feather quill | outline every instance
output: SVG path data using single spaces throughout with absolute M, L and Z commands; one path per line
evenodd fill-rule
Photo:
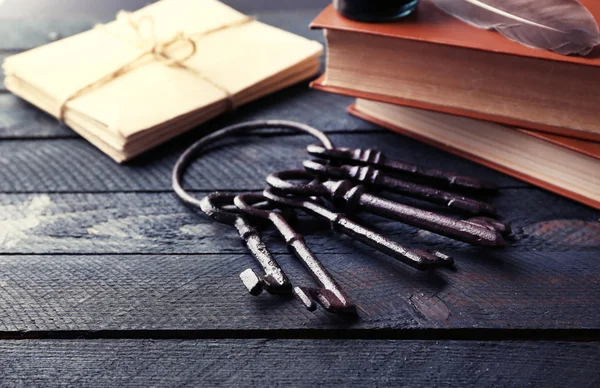
M 600 44 L 600 32 L 597 22 L 587 8 L 577 0 L 429 0 L 445 12 L 471 25 L 488 30 L 495 30 L 509 39 L 530 47 L 551 50 L 563 55 L 588 55 L 596 45 Z

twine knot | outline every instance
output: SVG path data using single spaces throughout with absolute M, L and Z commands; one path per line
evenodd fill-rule
M 139 20 L 135 20 L 130 12 L 124 11 L 120 11 L 117 15 L 117 21 L 121 20 L 125 22 L 135 31 L 139 45 L 148 47 L 137 56 L 119 68 L 95 81 L 90 83 L 74 92 L 60 103 L 58 119 L 63 122 L 68 102 L 92 90 L 108 83 L 137 67 L 136 65 L 142 59 L 148 56 L 152 56 L 155 60 L 171 67 L 176 66 L 193 72 L 226 94 L 230 109 L 235 108 L 231 93 L 225 88 L 199 73 L 198 71 L 185 65 L 185 61 L 194 56 L 197 51 L 197 43 L 189 36 L 180 31 L 174 34 L 172 38 L 162 41 L 157 38 L 154 19 L 148 15 L 142 16 Z M 235 26 L 247 23 L 255 19 L 248 17 L 232 23 L 217 27 L 199 34 L 201 36 L 205 36 L 218 31 Z M 189 51 L 184 52 L 182 56 L 176 56 L 172 53 L 174 46 L 183 44 L 189 46 Z M 143 32 L 143 27 L 144 23 L 148 25 L 149 36 Z M 104 28 L 105 26 L 101 24 L 94 27 L 97 28 Z
M 182 66 L 185 61 L 195 55 L 197 48 L 195 41 L 181 32 L 177 32 L 172 38 L 162 42 L 157 39 L 154 19 L 148 15 L 141 17 L 137 22 L 132 16 L 130 12 L 124 11 L 120 11 L 117 15 L 117 20 L 124 20 L 136 33 L 139 42 L 144 43 L 149 42 L 151 47 L 141 56 L 150 54 L 157 60 L 168 66 L 173 66 L 175 65 Z M 178 58 L 169 53 L 169 49 L 179 43 L 184 43 L 190 45 L 190 51 L 182 57 Z M 145 37 L 141 27 L 145 21 L 149 25 L 150 37 Z

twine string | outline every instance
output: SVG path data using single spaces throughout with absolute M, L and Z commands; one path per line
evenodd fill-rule
M 197 45 L 193 37 L 197 38 L 206 36 L 219 31 L 253 21 L 254 19 L 249 17 L 196 34 L 186 35 L 182 32 L 177 32 L 172 38 L 162 41 L 157 38 L 154 19 L 147 14 L 136 21 L 129 12 L 121 11 L 117 16 L 117 20 L 125 20 L 130 27 L 135 31 L 138 42 L 149 47 L 134 58 L 114 71 L 82 87 L 69 95 L 59 106 L 59 120 L 63 122 L 67 107 L 67 103 L 89 92 L 109 83 L 139 66 L 142 60 L 149 56 L 166 66 L 173 67 L 178 67 L 192 72 L 226 94 L 229 110 L 236 108 L 231 93 L 224 87 L 205 76 L 195 69 L 188 66 L 184 63 L 197 53 Z M 190 51 L 178 58 L 169 52 L 172 47 L 181 43 L 189 45 Z M 149 25 L 150 37 L 145 37 L 141 27 L 145 23 Z M 96 28 L 103 28 L 105 25 L 97 25 Z

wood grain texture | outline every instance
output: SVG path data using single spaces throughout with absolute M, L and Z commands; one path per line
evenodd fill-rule
M 108 386 L 131 387 L 195 387 L 199 386 L 254 387 L 260 386 L 279 387 L 340 387 L 389 386 L 417 387 L 430 386 L 461 387 L 501 386 L 588 387 L 597 386 L 600 382 L 600 345 L 568 342 L 553 343 L 512 342 L 344 341 L 248 340 L 164 341 L 105 340 L 83 341 L 33 341 L 5 341 L 0 344 L 0 378 L 7 386 L 55 386 L 104 387 Z
M 8 254 L 139 253 L 158 254 L 218 253 L 222 252 L 245 253 L 235 229 L 215 222 L 202 214 L 187 208 L 171 193 L 135 193 L 85 194 L 0 194 L 0 253 Z M 507 249 L 513 251 L 579 251 L 600 249 L 600 211 L 594 211 L 582 205 L 576 205 L 565 199 L 538 189 L 505 189 L 494 201 L 503 219 L 512 225 L 514 232 Z M 382 233 L 407 246 L 433 248 L 450 252 L 477 250 L 472 246 L 380 217 L 362 215 L 361 220 Z M 310 237 L 312 249 L 319 253 L 333 252 L 350 253 L 355 251 L 356 244 L 349 244 L 346 238 L 340 238 L 324 223 L 318 223 L 311 217 L 301 217 L 295 228 Z M 276 247 L 275 251 L 284 252 L 277 236 L 271 228 L 264 231 L 265 239 Z M 430 210 L 440 210 L 433 205 L 419 204 Z M 196 193 L 200 197 L 206 193 Z
M 170 190 L 171 169 L 177 158 L 188 145 L 204 133 L 200 128 L 143 155 L 125 165 L 118 165 L 82 139 L 60 139 L 44 142 L 15 140 L 0 143 L 0 152 L 4 166 L 0 171 L 0 192 L 80 192 Z M 211 190 L 261 190 L 264 186 L 264 178 L 269 174 L 276 171 L 301 167 L 301 162 L 308 157 L 304 147 L 316 141 L 309 136 L 247 136 L 226 141 L 214 152 L 209 152 L 192 166 L 186 176 L 187 186 L 192 189 Z M 531 187 L 517 180 L 410 139 L 393 133 L 377 133 L 373 134 L 346 134 L 332 135 L 332 139 L 338 146 L 361 147 L 373 147 L 385 152 L 388 156 L 406 161 L 444 169 L 450 168 L 460 174 L 473 176 L 492 181 L 502 187 Z
M 596 341 L 600 338 L 600 267 L 596 264 L 600 247 L 600 213 L 445 153 L 345 115 L 350 99 L 309 90 L 303 83 L 216 119 L 124 166 L 117 165 L 52 118 L 5 92 L 0 81 L 0 144 L 0 381 L 7 386 L 516 386 L 599 386 L 600 344 L 595 342 L 506 341 L 511 338 L 582 339 Z M 375 228 L 408 245 L 446 250 L 456 258 L 456 268 L 420 273 L 302 218 L 298 226 L 327 267 L 359 305 L 360 320 L 348 321 L 320 310 L 310 314 L 295 301 L 266 294 L 255 298 L 247 294 L 237 275 L 255 264 L 231 228 L 212 222 L 181 205 L 169 189 L 171 166 L 184 148 L 204 133 L 235 122 L 264 118 L 299 120 L 332 133 L 338 146 L 376 147 L 398 158 L 488 179 L 504 187 L 494 201 L 505 219 L 513 223 L 516 233 L 509 249 L 496 252 L 476 249 L 396 223 L 365 217 Z M 199 195 L 216 189 L 237 190 L 261 189 L 266 173 L 300 166 L 309 137 L 272 134 L 264 137 L 250 136 L 205 157 L 191 169 L 187 182 Z M 8 53 L 48 43 L 50 31 L 65 36 L 88 29 L 98 17 L 75 21 L 13 21 L 0 23 L 0 51 Z M 322 34 L 305 27 L 318 10 L 279 13 L 263 11 L 307 7 L 318 1 L 228 1 L 268 23 L 322 41 Z M 265 233 L 267 243 L 296 285 L 314 284 L 298 262 L 288 254 L 272 232 Z M 412 338 L 441 340 L 336 340 L 298 338 Z M 71 339 L 7 340 L 21 336 Z M 109 5 L 99 1 L 95 7 L 105 9 Z
M 36 139 L 59 138 L 78 138 L 79 136 L 66 126 L 59 123 L 58 120 L 31 105 L 25 101 L 9 93 L 0 94 L 0 140 L 15 139 Z
M 0 332 L 130 330 L 192 330 L 202 336 L 203 332 L 234 330 L 285 331 L 332 330 L 339 334 L 351 329 L 426 330 L 462 329 L 596 330 L 600 329 L 600 269 L 597 263 L 597 252 L 562 253 L 558 252 L 451 252 L 456 260 L 456 268 L 424 272 L 414 270 L 378 253 L 366 252 L 357 245 L 353 254 L 335 253 L 319 254 L 321 260 L 359 306 L 360 319 L 355 322 L 319 310 L 314 313 L 306 311 L 297 301 L 267 294 L 253 297 L 248 294 L 237 275 L 247 268 L 258 268 L 249 254 L 156 255 L 0 255 L 1 280 L 0 285 Z M 315 284 L 298 262 L 288 254 L 277 254 L 277 259 L 296 286 Z
M 523 232 L 529 236 L 536 238 L 540 238 L 550 243 L 557 243 L 564 246 L 578 246 L 597 247 L 600 243 L 600 218 L 596 221 L 591 221 L 567 219 L 554 219 L 556 220 L 541 221 L 524 227 Z
M 70 36 L 90 29 L 94 24 L 104 21 L 93 17 L 79 18 L 73 19 L 57 19 L 51 20 L 42 18 L 14 19 L 2 19 L 0 26 L 0 35 L 2 38 L 0 41 L 0 51 L 7 51 L 14 52 L 21 51 L 52 42 L 55 37 L 62 38 Z
M 309 25 L 316 16 L 321 12 L 324 7 L 311 7 L 308 9 L 297 9 L 280 11 L 257 8 L 253 10 L 246 11 L 254 15 L 262 22 L 310 39 L 318 41 L 325 46 L 325 41 L 323 31 L 319 30 L 313 30 L 309 29 Z M 242 9 L 238 7 L 237 9 Z

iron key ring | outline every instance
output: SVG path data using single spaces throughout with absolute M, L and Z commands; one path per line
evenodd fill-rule
M 308 134 L 319 140 L 326 149 L 333 149 L 334 145 L 327 135 L 315 128 L 305 124 L 290 121 L 280 120 L 262 120 L 232 125 L 217 131 L 202 138 L 189 147 L 178 159 L 173 169 L 172 176 L 172 186 L 175 192 L 182 201 L 188 205 L 198 208 L 201 207 L 200 200 L 189 194 L 182 186 L 182 178 L 187 168 L 194 159 L 197 158 L 208 145 L 218 140 L 241 133 L 246 133 L 253 130 L 274 128 L 272 129 L 291 129 Z

